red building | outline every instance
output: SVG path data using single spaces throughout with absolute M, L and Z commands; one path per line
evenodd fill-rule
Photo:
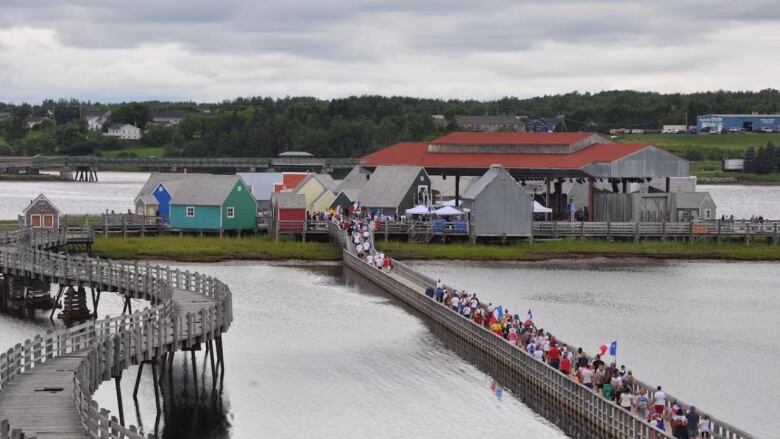
M 272 202 L 274 213 L 274 230 L 283 233 L 302 233 L 306 218 L 306 203 L 304 195 L 290 192 L 280 192 L 272 194 Z

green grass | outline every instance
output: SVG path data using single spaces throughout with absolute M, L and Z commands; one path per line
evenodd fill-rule
M 132 153 L 139 157 L 159 157 L 163 156 L 164 150 L 162 147 L 144 147 L 140 148 L 127 148 L 123 149 L 106 151 L 102 151 L 101 153 L 103 157 L 112 158 L 119 156 L 122 153 Z
M 776 144 L 780 143 L 780 133 L 749 133 L 747 134 L 710 134 L 696 135 L 674 134 L 631 134 L 619 136 L 616 140 L 620 142 L 648 142 L 660 147 L 674 149 L 683 149 L 689 147 L 697 147 L 720 148 L 735 151 L 743 151 L 750 146 L 757 147 L 771 141 Z
M 682 242 L 668 241 L 643 241 L 638 243 L 619 241 L 610 242 L 605 240 L 563 240 L 531 243 L 524 242 L 505 246 L 477 244 L 416 244 L 401 242 L 378 243 L 378 247 L 388 255 L 398 259 L 451 259 L 474 260 L 503 260 L 532 261 L 563 258 L 604 257 L 646 257 L 670 259 L 716 259 L 739 260 L 780 260 L 780 246 L 771 246 L 762 241 L 747 245 L 742 242 L 718 243 L 707 241 Z
M 107 238 L 97 237 L 93 246 L 93 251 L 96 256 L 114 259 L 159 259 L 181 261 L 205 261 L 209 262 L 235 259 L 268 260 L 302 259 L 307 260 L 338 260 L 341 256 L 339 249 L 327 243 L 313 242 L 304 242 L 281 240 L 277 242 L 266 236 L 237 238 L 165 236 L 167 237 L 151 237 Z
M 14 225 L 18 224 L 18 220 L 0 220 L 0 225 Z

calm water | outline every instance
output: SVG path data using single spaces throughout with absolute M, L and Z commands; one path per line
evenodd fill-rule
M 149 173 L 111 172 L 100 172 L 98 183 L 73 182 L 18 182 L 0 181 L 0 220 L 16 219 L 23 209 L 37 196 L 43 192 L 64 214 L 96 214 L 103 213 L 108 209 L 118 213 L 125 212 L 129 209 L 134 210 L 134 199 L 143 184 L 148 179 Z
M 618 340 L 618 361 L 634 371 L 640 379 L 652 384 L 660 384 L 677 397 L 691 404 L 698 405 L 722 419 L 761 437 L 777 437 L 780 379 L 777 370 L 780 358 L 780 264 L 764 263 L 679 262 L 661 263 L 639 260 L 620 262 L 556 263 L 414 263 L 417 269 L 481 296 L 483 301 L 500 303 L 522 316 L 532 308 L 535 322 L 567 342 L 594 353 L 600 344 Z
M 444 437 L 473 438 L 473 420 L 490 420 L 479 424 L 480 434 L 494 437 L 512 430 L 527 438 L 565 438 L 561 431 L 540 418 L 507 392 L 499 399 L 491 388 L 492 378 L 454 354 L 418 319 L 386 297 L 367 288 L 345 284 L 339 265 L 309 267 L 259 263 L 204 264 L 182 266 L 228 280 L 234 293 L 235 323 L 224 337 L 226 371 L 222 401 L 211 400 L 211 371 L 198 378 L 200 385 L 205 381 L 208 389 L 195 396 L 191 379 L 191 364 L 177 353 L 174 379 L 175 396 L 164 399 L 174 414 L 161 422 L 160 428 L 166 438 L 253 438 L 265 436 L 284 438 L 320 437 L 329 438 L 401 437 L 426 438 L 434 434 Z M 139 416 L 147 429 L 155 424 L 155 408 L 151 372 L 146 369 L 139 394 Z M 126 370 L 123 389 L 127 422 L 138 422 L 131 396 L 137 369 Z M 104 383 L 96 394 L 101 405 L 117 413 L 114 383 Z M 198 375 L 203 371 L 203 353 L 197 353 Z
M 698 185 L 698 191 L 709 191 L 717 205 L 719 218 L 722 214 L 727 216 L 732 215 L 736 218 L 749 218 L 753 216 L 762 216 L 768 219 L 780 219 L 780 186 L 756 186 L 734 185 Z

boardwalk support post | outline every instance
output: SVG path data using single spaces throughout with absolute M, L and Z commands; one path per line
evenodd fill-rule
M 137 399 L 137 395 L 139 388 L 141 378 L 144 364 L 146 362 L 142 361 L 138 364 L 138 369 L 137 376 L 134 388 L 133 397 L 135 399 Z
M 117 398 L 118 409 L 120 418 L 120 425 L 125 426 L 125 422 L 124 415 L 122 398 L 121 391 L 121 378 L 122 376 L 121 373 L 115 377 L 115 383 Z
M 53 321 L 53 317 L 56 310 L 57 306 L 59 303 L 64 290 L 65 286 L 61 284 L 59 287 L 57 295 L 54 303 L 52 309 L 50 316 L 50 320 Z

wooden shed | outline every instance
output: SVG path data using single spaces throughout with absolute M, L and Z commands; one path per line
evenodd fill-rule
M 472 235 L 476 237 L 484 236 L 499 237 L 528 237 L 532 235 L 533 215 L 533 201 L 524 191 L 520 185 L 506 170 L 503 166 L 493 165 L 484 175 L 470 185 L 467 191 L 462 196 L 462 207 L 469 211 Z
M 683 222 L 698 220 L 711 220 L 717 218 L 716 209 L 716 204 L 708 192 L 680 192 L 675 194 L 675 201 L 676 221 Z
M 59 219 L 60 211 L 45 195 L 41 194 L 29 203 L 30 204 L 23 210 L 22 214 L 19 218 L 19 226 L 24 227 L 54 229 L 59 228 Z
M 235 175 L 188 174 L 188 179 L 177 181 L 178 187 L 174 190 L 170 199 L 170 225 L 172 229 L 216 231 L 243 230 L 251 230 L 257 228 L 257 202 L 248 187 L 240 176 Z
M 301 233 L 306 219 L 306 202 L 304 194 L 297 194 L 293 192 L 277 192 L 272 195 L 272 202 L 274 214 L 274 226 L 279 232 L 288 233 Z

